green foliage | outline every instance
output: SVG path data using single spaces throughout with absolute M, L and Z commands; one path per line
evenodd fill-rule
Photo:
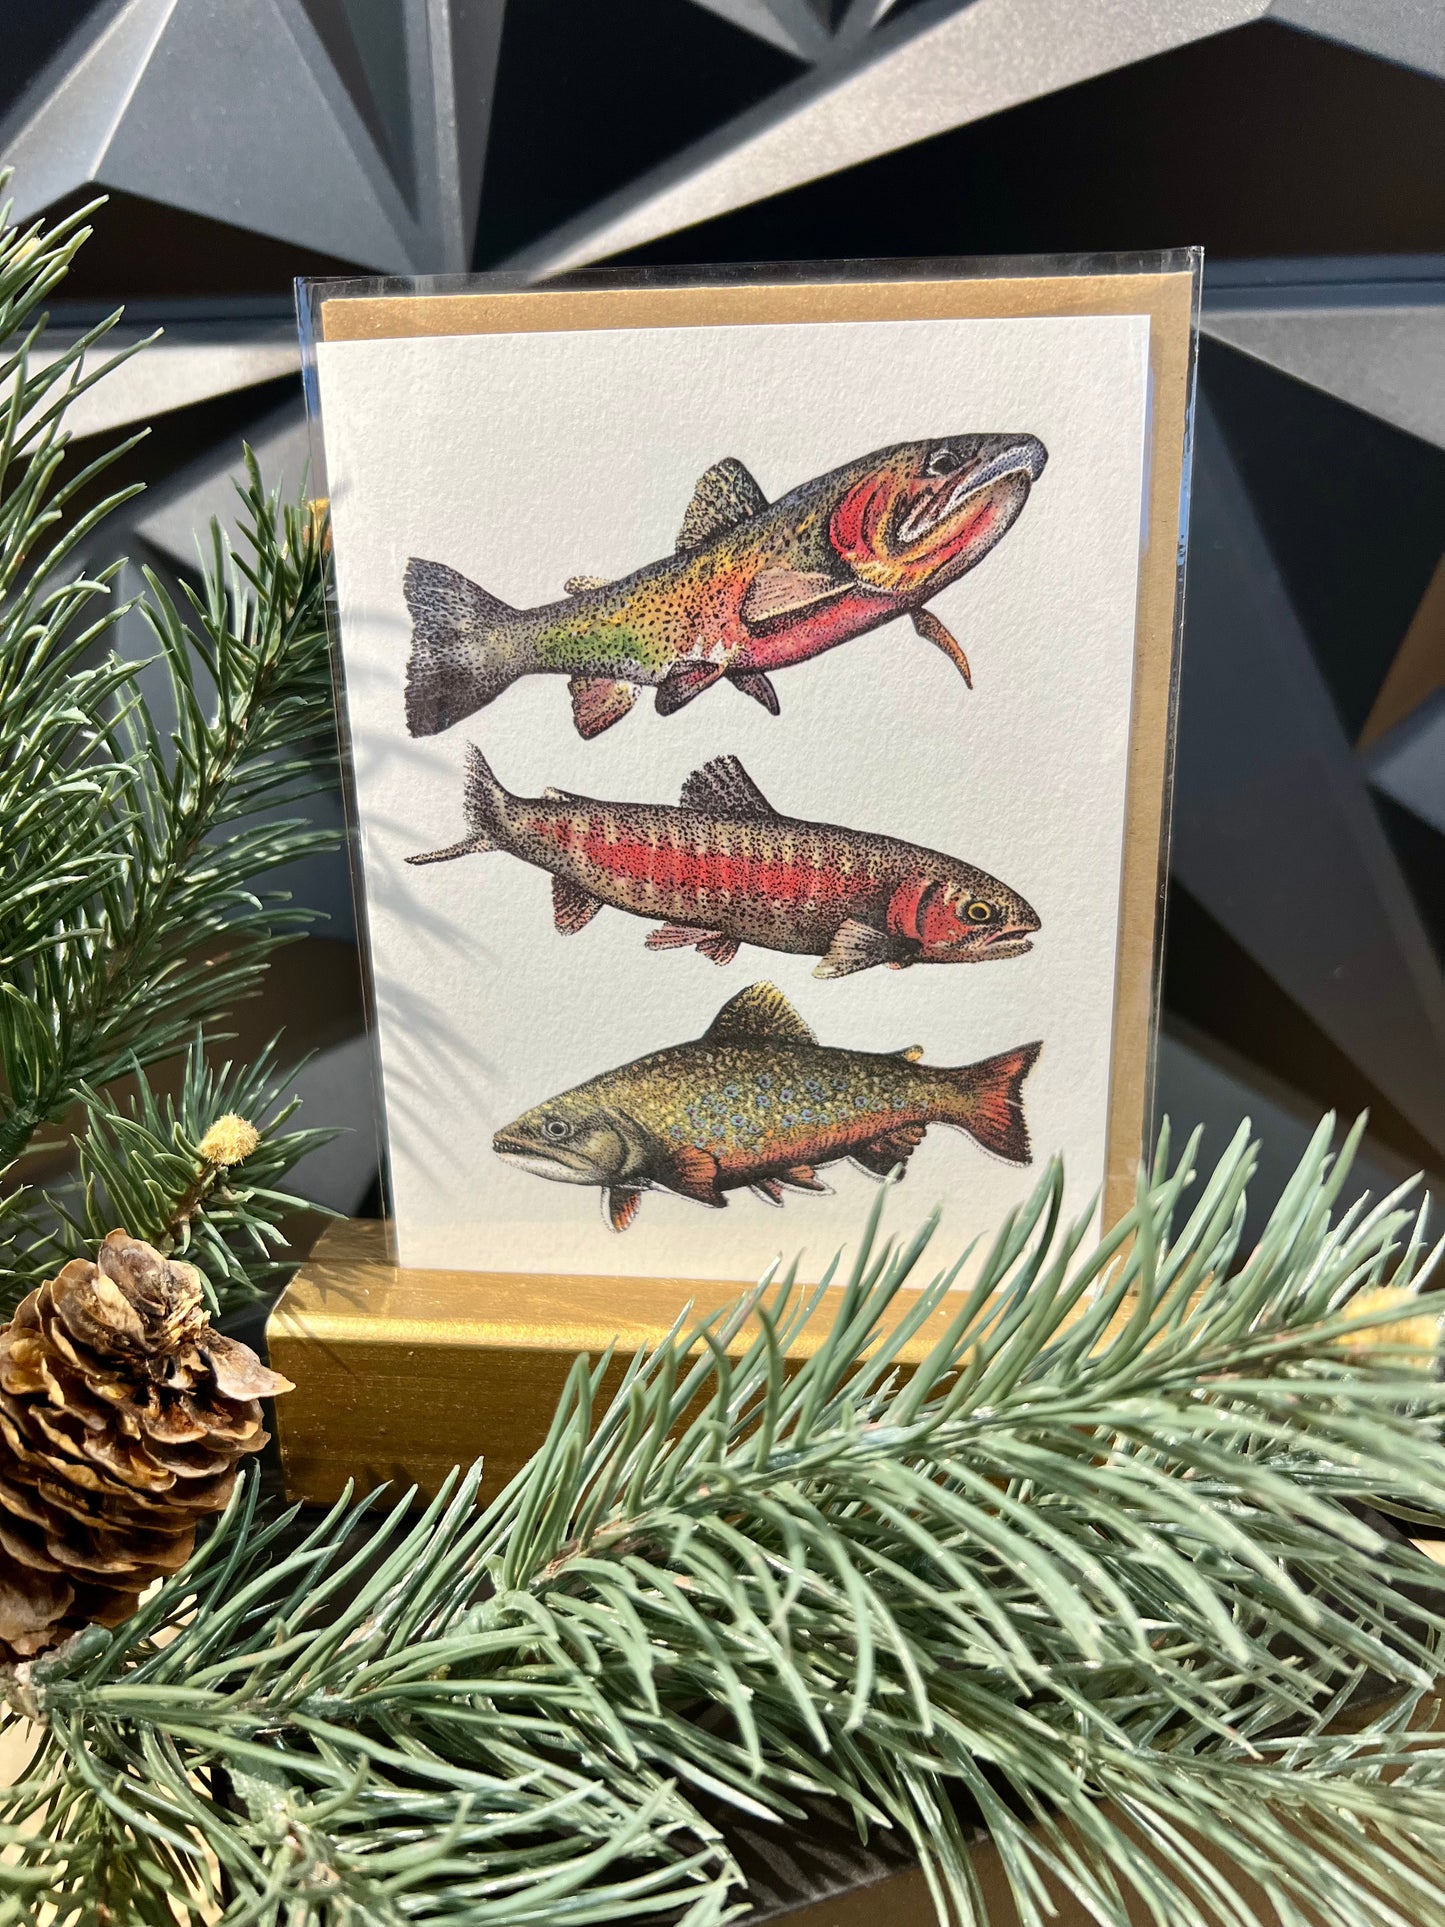
M 137 1066 L 134 1092 L 120 1105 L 83 1089 L 87 1123 L 79 1139 L 80 1177 L 74 1201 L 57 1191 L 54 1228 L 25 1253 L 24 1269 L 31 1276 L 51 1275 L 69 1258 L 89 1256 L 110 1229 L 119 1224 L 166 1253 L 184 1257 L 202 1269 L 213 1313 L 256 1294 L 256 1285 L 279 1268 L 271 1254 L 284 1240 L 278 1218 L 303 1206 L 278 1183 L 302 1156 L 331 1139 L 331 1130 L 284 1130 L 299 1104 L 280 1096 L 294 1075 L 278 1071 L 274 1042 L 249 1066 L 212 1065 L 199 1036 L 187 1052 L 180 1094 L 159 1098 Z M 207 1156 L 206 1139 L 220 1118 L 242 1117 L 259 1130 L 261 1142 L 239 1165 L 229 1166 Z
M 215 526 L 202 586 L 179 607 L 153 574 L 141 604 L 169 690 L 164 708 L 146 700 L 139 663 L 119 656 L 108 634 L 123 611 L 111 594 L 119 562 L 91 577 L 79 565 L 105 516 L 136 491 L 128 486 L 95 501 L 99 478 L 139 437 L 77 466 L 65 424 L 68 404 L 125 356 L 102 354 L 118 312 L 57 352 L 46 344 L 44 306 L 88 232 L 85 209 L 51 229 L 16 230 L 0 211 L 0 894 L 0 1231 L 9 1233 L 0 1302 L 21 1292 L 67 1239 L 65 1198 L 26 1192 L 13 1167 L 55 1125 L 76 1126 L 86 1189 L 80 1224 L 92 1234 L 91 1207 L 137 1195 L 181 1197 L 192 1178 L 160 1165 L 206 1128 L 205 1103 L 227 1101 L 223 1083 L 192 1066 L 177 1117 L 164 1116 L 144 1085 L 133 1116 L 109 1119 L 113 1085 L 134 1072 L 178 1056 L 202 1022 L 211 1041 L 234 1000 L 255 993 L 275 945 L 303 932 L 309 915 L 255 879 L 336 840 L 297 813 L 303 798 L 335 771 L 324 615 L 325 531 L 305 509 L 268 497 L 248 451 L 244 530 L 234 554 Z M 202 1243 L 224 1296 L 247 1296 L 270 1259 L 281 1142 L 296 1156 L 305 1145 L 295 1134 L 272 1145 L 263 1177 L 227 1193 L 213 1237 L 193 1213 L 185 1231 Z M 280 1089 L 249 1079 L 247 1099 L 273 1113 Z M 114 1159 L 118 1136 L 140 1161 L 122 1185 Z
M 941 1921 L 987 1921 L 957 1794 L 992 1836 L 1024 1927 L 1043 1927 L 1050 1893 L 1069 1892 L 1095 1922 L 1126 1927 L 1131 1900 L 1158 1927 L 1256 1927 L 1238 1877 L 1258 1882 L 1282 1927 L 1396 1927 L 1432 1916 L 1445 1844 L 1445 1744 L 1438 1715 L 1445 1604 L 1429 1559 L 1361 1514 L 1370 1505 L 1403 1519 L 1445 1511 L 1444 1389 L 1398 1331 L 1401 1308 L 1435 1319 L 1422 1228 L 1394 1198 L 1332 1217 L 1350 1159 L 1331 1160 L 1326 1123 L 1252 1253 L 1235 1269 L 1252 1153 L 1242 1135 L 1187 1208 L 1193 1146 L 1173 1165 L 1166 1140 L 1132 1213 L 1094 1249 L 1061 1221 L 1062 1173 L 1052 1167 L 968 1277 L 957 1264 L 913 1290 L 932 1226 L 905 1244 L 867 1235 L 827 1331 L 816 1294 L 784 1282 L 632 1359 L 615 1398 L 594 1411 L 608 1361 L 578 1360 L 543 1449 L 505 1492 L 479 1510 L 475 1468 L 424 1509 L 342 1504 L 307 1534 L 286 1518 L 263 1523 L 247 1490 L 193 1561 L 124 1625 L 16 1674 L 11 1694 L 44 1729 L 32 1767 L 0 1809 L 13 1919 L 43 1894 L 57 1924 L 95 1920 L 99 1870 L 138 1921 L 538 1927 L 660 1917 L 702 1927 L 742 1910 L 734 1859 L 705 1807 L 786 1821 L 818 1795 L 841 1803 L 862 1829 L 901 1828 L 922 1857 Z M 910 1377 L 899 1354 L 930 1319 L 947 1326 Z M 805 1333 L 818 1342 L 791 1376 L 782 1359 Z

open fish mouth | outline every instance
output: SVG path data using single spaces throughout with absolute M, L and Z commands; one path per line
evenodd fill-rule
M 1027 953 L 1033 948 L 1032 939 L 1022 936 L 1008 936 L 1001 935 L 987 940 L 979 954 L 983 960 L 992 960 L 1016 957 Z
M 548 1149 L 528 1140 L 509 1137 L 499 1132 L 494 1138 L 492 1147 L 495 1155 L 506 1164 L 544 1178 L 565 1183 L 592 1184 L 600 1182 L 596 1174 L 562 1152 Z
M 1011 958 L 1025 954 L 1033 948 L 1031 936 L 1018 929 L 971 935 L 964 943 L 930 952 L 925 952 L 915 961 L 949 963 L 971 963 Z
M 971 945 L 968 955 L 971 960 L 982 961 L 1010 958 L 1025 954 L 1033 948 L 1032 938 L 1039 928 L 1038 922 L 1027 924 L 1015 923 L 990 932 L 981 932 Z
M 966 526 L 952 533 L 966 537 L 985 531 L 996 540 L 1016 518 L 1047 461 L 1047 452 L 1036 436 L 1024 436 L 1007 443 L 992 454 L 963 468 L 947 485 L 917 500 L 897 525 L 895 540 L 909 546 L 928 539 L 949 523 L 961 520 Z

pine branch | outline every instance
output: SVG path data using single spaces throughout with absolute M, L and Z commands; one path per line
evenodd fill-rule
M 302 932 L 311 918 L 278 893 L 256 894 L 255 876 L 336 842 L 301 819 L 260 820 L 258 811 L 296 802 L 331 774 L 330 697 L 323 610 L 324 538 L 307 514 L 267 496 L 248 450 L 248 522 L 243 553 L 233 558 L 213 527 L 213 560 L 202 593 L 188 590 L 197 626 L 187 625 L 155 576 L 147 575 L 151 599 L 145 606 L 167 668 L 177 723 L 167 739 L 135 690 L 106 734 L 119 786 L 109 801 L 118 858 L 98 878 L 75 929 L 56 930 L 13 984 L 8 1023 L 0 1026 L 10 1101 L 0 1111 L 0 1165 L 15 1159 L 42 1126 L 58 1119 L 81 1094 L 182 1050 L 198 1018 L 219 1019 L 229 1003 L 254 991 L 274 946 Z
M 287 1093 L 300 1067 L 277 1068 L 275 1041 L 249 1066 L 212 1066 L 199 1033 L 188 1052 L 179 1097 L 158 1098 L 139 1063 L 133 1066 L 136 1089 L 122 1110 L 93 1090 L 82 1090 L 87 1124 L 77 1139 L 80 1167 L 74 1198 L 58 1188 L 48 1198 L 52 1222 L 31 1218 L 31 1235 L 11 1266 L 15 1288 L 27 1288 L 52 1275 L 69 1259 L 88 1254 L 118 1224 L 168 1255 L 183 1257 L 203 1269 L 211 1311 L 218 1314 L 258 1297 L 264 1283 L 283 1267 L 272 1254 L 286 1242 L 278 1219 L 295 1211 L 327 1211 L 278 1188 L 285 1174 L 305 1155 L 338 1135 L 330 1128 L 285 1130 L 300 1101 Z
M 233 1002 L 256 991 L 275 946 L 305 933 L 312 915 L 257 879 L 339 840 L 305 820 L 305 797 L 334 778 L 335 746 L 323 613 L 326 561 L 325 519 L 266 493 L 248 450 L 243 536 L 235 553 L 214 524 L 204 585 L 179 609 L 152 574 L 140 603 L 169 681 L 169 716 L 148 703 L 138 664 L 110 648 L 117 564 L 89 576 L 79 562 L 104 520 L 140 486 L 118 488 L 86 508 L 102 476 L 140 437 L 75 466 L 66 421 L 70 403 L 136 349 L 102 353 L 119 312 L 55 351 L 47 341 L 45 304 L 89 233 L 84 210 L 52 227 L 17 232 L 0 209 L 0 836 L 0 1228 L 9 1246 L 0 1303 L 12 1303 L 39 1273 L 101 1230 L 94 1213 L 126 1206 L 136 1232 L 200 1249 L 221 1298 L 246 1298 L 272 1270 L 278 1213 L 294 1205 L 276 1180 L 317 1138 L 278 1131 L 272 1063 L 246 1086 L 249 1112 L 272 1121 L 241 1185 L 195 1161 L 215 1083 L 195 1057 L 179 1113 L 161 1112 L 143 1078 L 137 1107 L 112 1118 L 115 1083 L 182 1053 L 202 1021 L 213 1044 Z M 12 1168 L 45 1130 L 81 1110 L 81 1199 L 27 1193 Z
M 905 1245 L 868 1232 L 833 1322 L 791 1374 L 783 1354 L 821 1316 L 817 1294 L 783 1283 L 633 1359 L 616 1398 L 593 1413 L 608 1361 L 579 1360 L 542 1451 L 502 1495 L 479 1511 L 475 1467 L 422 1512 L 343 1504 L 306 1536 L 241 1499 L 197 1557 L 131 1620 L 16 1674 L 11 1697 L 44 1727 L 43 1753 L 5 1808 L 0 1893 L 44 1892 L 60 1923 L 84 1919 L 98 1860 L 153 1916 L 241 1921 L 542 1923 L 731 1918 L 741 1902 L 736 1864 L 698 1801 L 781 1822 L 821 1796 L 913 1840 L 944 1921 L 985 1923 L 967 1804 L 996 1846 L 1022 1923 L 1040 1927 L 1060 1891 L 1106 1927 L 1126 1927 L 1131 1904 L 1164 1927 L 1253 1921 L 1235 1891 L 1241 1875 L 1260 1883 L 1282 1927 L 1397 1927 L 1421 1915 L 1445 1846 L 1445 1733 L 1437 1732 L 1445 1601 L 1433 1563 L 1362 1516 L 1364 1506 L 1403 1518 L 1445 1510 L 1444 1389 L 1430 1371 L 1442 1299 L 1417 1295 L 1437 1260 L 1398 1197 L 1332 1217 L 1349 1160 L 1331 1161 L 1327 1120 L 1254 1251 L 1236 1265 L 1252 1151 L 1239 1139 L 1184 1215 L 1194 1147 L 1172 1166 L 1166 1143 L 1133 1211 L 1095 1250 L 1062 1225 L 1058 1167 L 1008 1220 L 967 1287 L 958 1265 L 913 1288 L 932 1226 Z M 947 1332 L 910 1375 L 897 1362 L 911 1335 L 947 1315 Z M 1372 1681 L 1364 1721 L 1340 1718 Z

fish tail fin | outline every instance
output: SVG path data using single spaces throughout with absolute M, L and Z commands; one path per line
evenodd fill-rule
M 939 1071 L 956 1093 L 956 1109 L 947 1120 L 971 1135 L 982 1148 L 1011 1163 L 1024 1164 L 1031 1162 L 1031 1149 L 1022 1096 L 1023 1083 L 1041 1053 L 1041 1042 L 1031 1042 L 968 1067 Z
M 453 568 L 414 557 L 407 562 L 403 589 L 414 628 L 406 679 L 405 700 L 408 732 L 414 737 L 438 733 L 492 701 L 520 672 L 512 661 L 504 631 L 519 613 Z
M 462 840 L 440 849 L 408 857 L 406 861 L 415 866 L 445 861 L 466 855 L 510 848 L 505 821 L 505 807 L 509 794 L 495 776 L 479 748 L 470 743 L 467 750 L 464 805 L 469 834 Z
M 486 839 L 484 848 L 505 849 L 509 842 L 505 820 L 505 808 L 510 795 L 495 775 L 479 747 L 474 744 L 467 744 L 464 805 L 467 824 L 474 840 Z

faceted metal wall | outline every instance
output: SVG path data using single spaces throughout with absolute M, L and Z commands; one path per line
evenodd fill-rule
M 86 434 L 156 422 L 131 466 L 151 487 L 110 543 L 176 577 L 194 567 L 193 530 L 212 513 L 229 516 L 238 441 L 252 439 L 270 476 L 298 482 L 306 460 L 287 293 L 291 275 L 335 270 L 444 271 L 511 263 L 537 273 L 599 260 L 694 261 L 1110 249 L 1202 242 L 1208 250 L 1161 1068 L 1161 1107 L 1218 1134 L 1250 1110 L 1282 1170 L 1320 1107 L 1370 1108 L 1374 1175 L 1445 1165 L 1445 0 L 509 0 L 378 0 L 49 0 L 6 17 L 6 118 L 0 137 L 21 214 L 72 205 L 99 185 L 113 197 L 71 287 L 74 325 L 123 298 L 139 331 L 163 323 L 164 340 L 80 405 Z M 344 869 L 333 862 L 292 879 L 334 921 L 277 966 L 293 1044 L 322 1047 L 307 1077 L 315 1112 L 354 1120 L 366 1079 Z M 315 1194 L 354 1207 L 371 1179 L 364 1131 L 312 1169 Z

